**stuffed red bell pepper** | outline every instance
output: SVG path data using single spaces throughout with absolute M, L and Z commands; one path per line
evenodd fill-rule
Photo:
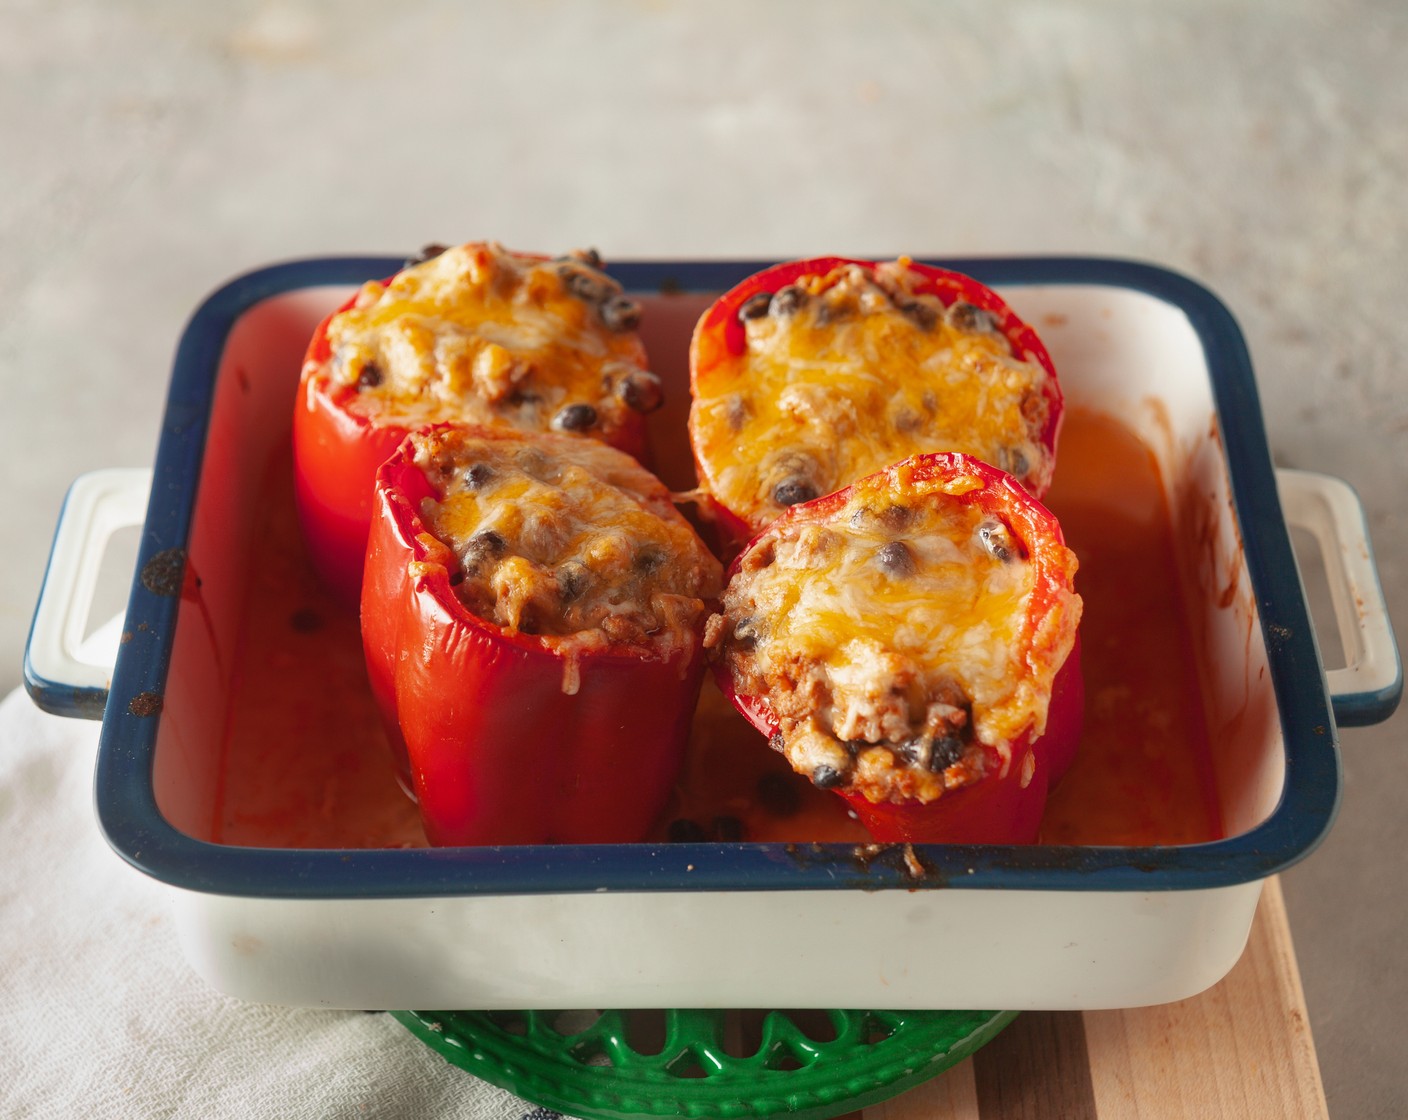
M 633 841 L 642 839 L 669 796 L 685 744 L 703 670 L 702 629 L 721 584 L 721 567 L 676 509 L 665 486 L 630 457 L 597 441 L 444 424 L 412 433 L 377 473 L 375 517 L 366 558 L 362 611 L 364 644 L 374 691 L 400 741 L 428 837 L 437 845 Z
M 510 252 L 493 243 L 473 243 L 440 251 L 382 283 L 371 282 L 319 326 L 305 358 L 293 423 L 296 492 L 304 534 L 316 567 L 347 602 L 356 602 L 371 513 L 371 494 L 376 470 L 412 428 L 444 420 L 495 425 L 525 430 L 549 430 L 594 437 L 640 458 L 646 447 L 644 415 L 661 404 L 659 380 L 646 369 L 646 353 L 636 330 L 641 310 L 602 269 L 595 252 L 578 252 L 555 260 Z
M 960 453 L 914 456 L 829 495 L 790 508 L 735 558 L 720 613 L 711 617 L 706 633 L 721 685 L 741 712 L 815 785 L 841 793 L 877 841 L 1034 842 L 1049 789 L 1070 764 L 1079 736 L 1084 697 L 1077 648 L 1081 601 L 1071 585 L 1077 564 L 1054 517 L 1008 474 Z
M 734 544 L 750 539 L 786 508 L 828 493 L 913 453 L 960 450 L 1013 474 L 1040 498 L 1050 483 L 1063 401 L 1051 359 L 1035 333 L 991 290 L 967 276 L 903 259 L 882 263 L 827 257 L 781 264 L 756 274 L 721 297 L 698 322 L 692 340 L 690 437 L 706 508 Z

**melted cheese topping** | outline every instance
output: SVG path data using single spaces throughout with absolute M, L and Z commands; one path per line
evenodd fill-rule
M 364 284 L 352 307 L 332 317 L 327 333 L 331 354 L 326 376 L 346 394 L 345 408 L 375 421 L 414 427 L 446 418 L 536 431 L 554 428 L 608 439 L 636 412 L 648 411 L 659 403 L 659 381 L 645 369 L 645 353 L 635 329 L 640 306 L 623 296 L 619 285 L 599 270 L 594 253 L 579 253 L 552 262 L 511 253 L 493 243 L 449 248 L 431 259 L 403 270 L 387 283 Z
M 1043 732 L 1053 679 L 1072 648 L 1081 602 L 1069 589 L 1040 633 L 1034 633 L 1030 614 L 1035 565 L 1010 525 L 974 504 L 950 499 L 982 484 L 977 478 L 905 491 L 902 468 L 860 483 L 844 507 L 824 520 L 776 524 L 745 552 L 705 636 L 729 669 L 739 695 L 767 697 L 780 729 L 773 742 L 795 768 L 823 787 L 849 786 L 873 801 L 916 799 L 925 803 L 984 776 L 993 753 L 1006 766 L 1011 744 L 1023 734 Z M 1068 590 L 1076 557 L 1063 549 Z
M 960 450 L 1009 472 L 1039 495 L 1049 484 L 1054 463 L 1041 438 L 1049 413 L 1047 372 L 1041 364 L 1015 355 L 991 314 L 962 302 L 946 308 L 936 296 L 912 292 L 917 277 L 902 260 L 869 270 L 850 264 L 823 276 L 808 276 L 774 294 L 746 302 L 740 312 L 747 348 L 697 379 L 690 427 L 708 490 L 758 532 L 791 504 L 825 494 L 915 453 Z
M 452 551 L 459 564 L 450 579 L 460 600 L 471 612 L 509 631 L 541 635 L 550 646 L 576 652 L 622 645 L 666 655 L 695 641 L 695 627 L 721 585 L 721 567 L 673 505 L 664 486 L 625 454 L 595 442 L 554 437 L 482 438 L 454 428 L 412 434 L 417 462 L 439 496 L 425 499 L 419 513 L 432 534 Z

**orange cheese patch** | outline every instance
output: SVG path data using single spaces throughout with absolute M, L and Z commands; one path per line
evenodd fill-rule
M 451 247 L 429 260 L 405 269 L 386 283 L 364 284 L 352 307 L 332 317 L 327 333 L 331 356 L 328 377 L 347 394 L 346 408 L 375 422 L 414 426 L 448 418 L 534 430 L 554 429 L 612 440 L 612 433 L 659 403 L 659 381 L 646 370 L 646 354 L 635 330 L 640 310 L 603 271 L 592 252 L 551 260 L 511 253 L 490 242 Z
M 850 264 L 746 301 L 739 312 L 747 342 L 742 354 L 722 354 L 717 365 L 696 377 L 691 429 L 704 487 L 729 509 L 759 530 L 790 505 L 827 493 L 910 455 L 932 451 L 962 451 L 1011 473 L 1039 494 L 1049 484 L 1054 461 L 1040 438 L 1048 417 L 1048 374 L 1039 362 L 1018 359 L 992 314 L 961 301 L 946 308 L 935 295 L 915 293 L 913 276 L 900 260 L 870 270 Z
M 1082 605 L 1070 587 L 1076 557 L 1063 547 L 1054 553 L 1066 591 L 1037 634 L 1034 629 L 1035 566 L 1015 527 L 975 503 L 944 500 L 964 492 L 964 477 L 901 488 L 902 469 L 866 480 L 825 520 L 778 521 L 745 554 L 723 597 L 723 615 L 712 621 L 706 642 L 718 647 L 740 694 L 767 697 L 780 728 L 780 747 L 794 768 L 824 786 L 844 785 L 862 791 L 872 801 L 909 798 L 927 802 L 983 776 L 987 746 L 1005 760 L 1009 744 L 1024 734 L 1043 732 L 1053 679 L 1071 650 Z
M 412 435 L 417 461 L 439 496 L 422 502 L 421 517 L 434 536 L 451 550 L 458 565 L 450 577 L 458 597 L 471 612 L 507 630 L 543 636 L 549 643 L 583 649 L 622 645 L 664 652 L 688 645 L 706 608 L 703 599 L 716 597 L 721 583 L 720 566 L 676 509 L 662 484 L 625 454 L 592 441 L 556 437 L 484 438 L 455 429 L 436 429 Z

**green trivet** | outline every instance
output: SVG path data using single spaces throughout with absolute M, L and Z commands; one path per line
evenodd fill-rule
M 671 1010 L 652 1012 L 612 1011 L 432 1012 L 392 1011 L 398 1020 L 452 1064 L 533 1103 L 587 1120 L 642 1120 L 659 1117 L 707 1117 L 711 1120 L 759 1120 L 777 1116 L 823 1120 L 885 1100 L 934 1076 L 977 1051 L 1015 1018 L 1016 1012 L 967 1011 L 777 1011 Z

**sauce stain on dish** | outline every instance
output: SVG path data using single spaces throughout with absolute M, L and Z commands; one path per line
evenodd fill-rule
M 1213 778 L 1213 764 L 1194 655 L 1177 573 L 1177 547 L 1160 471 L 1151 451 L 1121 422 L 1090 410 L 1070 409 L 1061 438 L 1059 467 L 1046 503 L 1061 520 L 1068 544 L 1081 560 L 1076 584 L 1087 604 L 1082 629 L 1087 701 L 1081 747 L 1067 777 L 1049 799 L 1041 841 L 1068 844 L 1190 844 L 1222 838 L 1223 830 Z
M 242 635 L 235 654 L 219 786 L 213 814 L 215 843 L 249 847 L 332 848 L 424 847 L 426 843 L 415 804 L 401 790 L 367 679 L 357 616 L 327 592 L 304 552 L 293 498 L 291 449 L 275 457 L 263 486 L 263 522 L 253 532 L 258 557 L 251 566 Z
M 1181 601 L 1173 531 L 1161 476 L 1153 454 L 1124 424 L 1100 413 L 1073 407 L 1066 412 L 1055 481 L 1045 503 L 1061 518 L 1068 544 L 1081 558 L 1077 586 L 1087 605 L 1081 635 L 1088 696 L 1084 732 L 1077 759 L 1049 802 L 1040 842 L 1081 845 L 1191 844 L 1223 836 L 1193 645 Z M 356 618 L 323 591 L 304 554 L 293 503 L 289 456 L 270 469 L 242 641 L 236 658 L 215 823 L 215 842 L 240 846 L 362 848 L 424 846 L 415 806 L 400 789 L 366 679 Z M 652 839 L 867 844 L 869 838 L 838 799 L 793 774 L 789 766 L 706 680 L 679 786 Z M 795 797 L 778 798 L 778 786 L 795 790 Z

